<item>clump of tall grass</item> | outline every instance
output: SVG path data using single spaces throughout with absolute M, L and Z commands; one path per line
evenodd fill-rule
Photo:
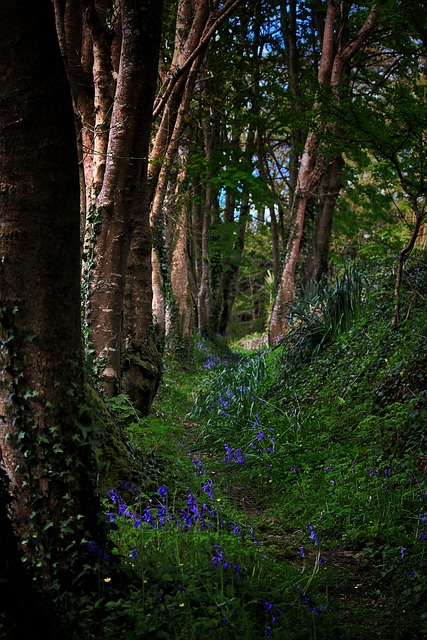
M 252 355 L 241 359 L 225 367 L 219 367 L 206 378 L 194 398 L 194 406 L 191 413 L 191 419 L 202 420 L 200 427 L 201 440 L 212 444 L 212 438 L 217 442 L 222 442 L 229 437 L 230 432 L 235 435 L 240 434 L 259 421 L 259 414 L 265 404 L 264 398 L 268 390 L 273 384 L 278 373 L 274 368 L 271 353 L 266 350 L 261 350 Z
M 357 265 L 346 265 L 342 274 L 338 276 L 332 285 L 324 280 L 318 281 L 311 281 L 299 297 L 295 299 L 290 308 L 290 330 L 281 342 L 288 347 L 287 359 L 300 363 L 306 362 L 317 356 L 338 336 L 348 330 L 361 313 L 364 292 L 366 287 L 366 279 Z

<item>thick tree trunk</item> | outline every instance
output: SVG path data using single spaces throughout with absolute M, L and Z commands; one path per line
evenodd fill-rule
M 79 121 L 79 138 L 81 142 L 81 165 L 84 169 L 86 193 L 82 199 L 82 207 L 88 215 L 85 224 L 85 277 L 86 319 L 92 331 L 92 340 L 108 394 L 112 395 L 121 389 L 121 375 L 123 334 L 122 329 L 126 274 L 129 252 L 133 252 L 132 263 L 151 252 L 151 236 L 146 231 L 149 211 L 145 194 L 148 150 L 154 97 L 157 79 L 162 11 L 162 0 L 123 0 L 108 19 L 111 4 L 106 0 L 55 0 L 57 29 L 73 95 L 74 108 Z M 135 350 L 138 344 L 152 344 L 153 338 L 142 340 L 138 324 L 152 328 L 152 315 L 142 317 L 141 294 L 137 292 L 128 298 L 126 306 L 126 341 Z M 145 291 L 145 266 L 139 277 L 130 265 L 132 286 L 140 286 Z M 149 346 L 147 360 L 159 360 Z M 129 374 L 129 349 L 126 355 L 126 369 Z M 148 242 L 148 246 L 140 247 L 139 241 Z M 136 235 L 132 241 L 133 227 Z M 150 378 L 150 385 L 157 386 Z M 139 320 L 131 320 L 133 314 Z
M 144 415 L 148 414 L 160 382 L 162 370 L 162 362 L 154 335 L 152 315 L 152 274 L 151 255 L 152 239 L 149 224 L 148 205 L 142 207 L 141 213 L 133 228 L 132 245 L 127 267 L 126 290 L 124 309 L 124 349 L 122 355 L 122 367 L 121 390 L 128 395 L 138 410 Z
M 138 198 L 146 166 L 148 143 L 147 125 L 154 95 L 153 78 L 157 68 L 157 56 L 161 15 L 161 3 L 150 0 L 142 0 L 135 6 L 132 0 L 123 0 L 121 7 L 122 15 L 122 40 L 119 71 L 112 115 L 105 174 L 102 188 L 97 198 L 97 203 L 101 216 L 101 225 L 95 248 L 95 265 L 92 275 L 90 300 L 90 322 L 95 351 L 102 368 L 105 389 L 110 396 L 120 389 L 122 334 L 122 318 L 124 299 L 126 270 L 133 228 L 137 214 Z
M 12 4 L 1 1 L 0 71 L 3 82 L 0 98 L 0 170 L 2 185 L 0 192 L 1 316 L 1 342 L 2 376 L 0 380 L 0 466 L 10 498 L 9 517 L 30 566 L 38 571 L 34 576 L 47 589 L 67 589 L 81 567 L 84 539 L 88 530 L 95 534 L 96 507 L 90 471 L 93 467 L 92 452 L 78 422 L 78 404 L 82 388 L 81 367 L 79 194 L 76 145 L 70 94 L 56 38 L 53 12 L 50 1 L 17 0 Z

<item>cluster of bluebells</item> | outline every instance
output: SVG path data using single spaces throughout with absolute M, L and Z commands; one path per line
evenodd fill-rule
M 222 461 L 225 462 L 234 462 L 240 464 L 244 464 L 245 462 L 246 454 L 242 453 L 241 448 L 236 448 L 234 451 L 227 442 L 224 446 L 226 454 Z
M 206 369 L 210 369 L 215 367 L 219 365 L 220 361 L 219 357 L 215 356 L 209 356 L 203 363 L 203 367 Z
M 156 529 L 164 527 L 169 523 L 182 527 L 186 531 L 196 524 L 203 529 L 211 528 L 217 525 L 219 520 L 218 515 L 215 510 L 210 507 L 204 502 L 199 506 L 195 495 L 191 491 L 187 494 L 185 507 L 179 510 L 178 516 L 168 510 L 167 503 L 167 489 L 164 485 L 158 490 L 159 500 L 157 504 L 153 504 L 151 499 L 147 505 L 138 512 L 133 511 L 125 502 L 119 493 L 113 489 L 109 491 L 109 495 L 110 501 L 116 506 L 117 514 L 109 512 L 108 517 L 113 523 L 117 517 L 122 516 L 130 519 L 133 523 L 135 527 L 139 529 L 146 523 Z
M 175 513 L 170 511 L 167 504 L 167 487 L 163 484 L 157 492 L 159 497 L 157 501 L 149 500 L 145 506 L 135 511 L 128 506 L 118 491 L 112 489 L 108 492 L 110 501 L 115 505 L 115 512 L 111 511 L 106 516 L 111 522 L 115 522 L 118 517 L 124 517 L 129 519 L 137 529 L 141 529 L 145 523 L 155 529 L 167 528 L 168 526 L 181 528 L 183 532 L 187 533 L 194 527 L 204 530 L 221 528 L 237 535 L 242 535 L 242 528 L 233 521 L 225 522 L 219 515 L 217 511 L 204 501 L 197 498 L 193 492 L 189 491 L 185 499 L 185 505 Z M 210 478 L 201 483 L 201 488 L 209 497 L 211 501 L 215 500 L 215 495 L 213 491 L 213 483 Z M 248 527 L 249 539 L 255 544 L 259 544 L 253 535 L 253 529 Z
M 388 483 L 388 479 L 390 478 L 392 474 L 392 470 L 390 468 L 386 468 L 382 473 L 377 469 L 366 469 L 369 473 L 370 478 L 377 478 L 382 480 L 382 484 L 381 488 L 385 491 L 387 491 L 389 487 Z
M 211 561 L 216 569 L 219 567 L 226 570 L 230 568 L 236 573 L 238 579 L 240 580 L 241 576 L 241 567 L 236 564 L 230 564 L 227 558 L 225 553 L 219 544 L 214 544 L 212 548 L 212 554 Z
M 310 533 L 310 537 L 314 544 L 316 545 L 318 544 L 318 540 L 317 535 L 312 525 L 310 523 L 308 526 L 308 529 Z
M 270 454 L 274 452 L 275 441 L 273 433 L 273 429 L 271 426 L 266 432 L 263 428 L 258 428 L 256 433 L 255 440 L 251 443 L 251 447 L 263 455 Z
M 264 599 L 260 601 L 260 603 L 268 616 L 268 620 L 267 625 L 265 628 L 265 636 L 268 640 L 272 637 L 273 625 L 277 622 L 278 618 L 282 613 L 282 611 L 271 603 Z
M 302 604 L 306 606 L 309 612 L 313 614 L 315 617 L 319 617 L 325 608 L 322 606 L 318 606 L 309 595 L 302 591 L 300 586 L 297 582 L 296 587 L 299 593 L 299 597 Z

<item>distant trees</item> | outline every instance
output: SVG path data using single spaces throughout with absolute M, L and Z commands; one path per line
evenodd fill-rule
M 317 77 L 317 88 L 312 109 L 312 121 L 308 129 L 299 166 L 298 175 L 290 206 L 288 238 L 285 249 L 284 263 L 270 320 L 269 331 L 270 344 L 274 344 L 283 333 L 287 325 L 287 312 L 296 292 L 295 277 L 308 205 L 318 193 L 319 201 L 316 207 L 313 238 L 307 261 L 307 278 L 316 278 L 326 271 L 327 264 L 326 260 L 330 241 L 334 206 L 341 186 L 342 154 L 344 143 L 338 141 L 339 123 L 330 117 L 331 104 L 338 105 L 349 90 L 350 62 L 372 33 L 378 17 L 378 11 L 374 2 L 361 26 L 351 24 L 350 4 L 328 0 L 324 12 L 316 11 L 316 25 L 321 46 L 319 67 Z

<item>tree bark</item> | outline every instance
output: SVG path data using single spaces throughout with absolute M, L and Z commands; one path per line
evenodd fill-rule
M 169 243 L 171 256 L 170 283 L 171 292 L 168 304 L 170 311 L 170 324 L 167 337 L 169 353 L 179 362 L 186 366 L 192 356 L 192 340 L 195 327 L 195 302 L 193 296 L 194 289 L 191 274 L 191 264 L 188 251 L 189 237 L 188 231 L 190 220 L 190 204 L 188 196 L 182 189 L 186 178 L 188 147 L 182 147 L 180 154 L 180 169 L 177 178 L 174 196 L 170 204 L 174 208 L 176 218 L 171 230 L 171 237 Z
M 329 250 L 331 241 L 333 217 L 337 200 L 342 186 L 342 171 L 344 164 L 342 154 L 337 154 L 331 158 L 330 157 L 328 166 L 320 182 L 320 196 L 311 243 L 306 260 L 306 264 L 305 275 L 303 279 L 303 284 L 307 284 L 311 280 L 318 280 L 327 275 L 329 268 Z
M 328 150 L 328 137 L 334 137 L 334 126 L 323 116 L 317 115 L 307 135 L 300 165 L 295 193 L 291 206 L 291 215 L 290 232 L 285 251 L 285 261 L 269 324 L 269 345 L 275 345 L 285 331 L 288 324 L 288 310 L 296 291 L 295 276 L 307 206 L 311 197 L 315 196 L 320 182 L 327 167 L 330 154 Z M 313 108 L 315 113 L 320 110 L 323 90 L 329 95 L 339 102 L 343 88 L 342 84 L 345 77 L 348 64 L 354 55 L 360 50 L 377 21 L 378 11 L 373 5 L 364 23 L 356 35 L 344 44 L 343 40 L 346 29 L 348 16 L 336 0 L 328 0 L 326 15 L 322 32 L 322 55 L 318 75 L 319 90 Z M 342 12 L 338 26 L 336 23 L 339 8 Z
M 153 88 L 153 75 L 156 71 L 161 9 L 161 3 L 150 0 L 141 0 L 136 5 L 130 0 L 123 0 L 121 7 L 122 36 L 119 71 L 113 109 L 111 119 L 106 168 L 102 188 L 96 201 L 101 217 L 101 225 L 95 248 L 95 265 L 92 275 L 89 303 L 93 343 L 98 360 L 101 364 L 105 389 L 109 395 L 113 395 L 120 389 L 122 333 L 122 321 L 127 263 L 131 244 L 132 230 L 137 218 L 142 178 L 146 169 L 148 150 L 148 125 L 154 93 Z
M 84 563 L 83 538 L 95 534 L 97 511 L 91 473 L 94 467 L 91 448 L 83 435 L 78 406 L 82 390 L 81 365 L 79 195 L 77 156 L 71 99 L 56 37 L 53 11 L 50 1 L 17 0 L 12 4 L 1 1 L 0 69 L 3 82 L 0 98 L 0 212 L 1 301 L 0 466 L 10 500 L 8 516 L 36 580 L 46 589 L 68 589 Z

